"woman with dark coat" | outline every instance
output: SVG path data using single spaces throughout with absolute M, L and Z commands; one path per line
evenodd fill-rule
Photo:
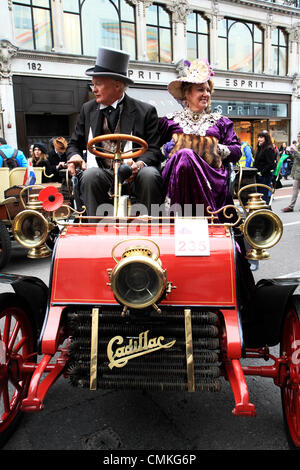
M 46 146 L 43 143 L 39 142 L 33 144 L 33 152 L 32 163 L 33 167 L 45 167 L 45 173 L 50 176 L 52 174 L 50 164 L 48 160 L 47 150 Z M 42 183 L 47 183 L 53 180 L 43 174 L 42 179 Z
M 276 164 L 276 156 L 271 138 L 267 131 L 263 131 L 258 134 L 258 143 L 256 152 L 255 157 L 254 165 L 257 170 L 257 183 L 260 183 L 270 187 L 272 179 L 272 173 L 275 168 Z M 270 197 L 270 192 L 267 188 L 259 187 L 258 186 L 259 192 L 263 193 L 263 198 L 269 205 Z

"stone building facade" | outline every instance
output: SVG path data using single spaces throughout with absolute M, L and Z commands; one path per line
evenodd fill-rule
M 284 141 L 290 144 L 300 130 L 300 0 L 169 0 L 165 1 L 139 0 L 1 0 L 0 71 L 0 136 L 4 136 L 11 145 L 18 145 L 28 156 L 28 147 L 36 139 L 46 142 L 55 135 L 70 136 L 81 104 L 92 97 L 90 82 L 84 71 L 95 63 L 96 50 L 101 45 L 122 48 L 130 52 L 129 74 L 135 83 L 127 92 L 133 96 L 155 104 L 160 116 L 179 106 L 167 92 L 167 83 L 180 74 L 183 60 L 206 56 L 215 70 L 213 106 L 234 121 L 236 130 L 241 139 L 256 146 L 256 134 L 263 129 L 268 129 L 279 146 Z

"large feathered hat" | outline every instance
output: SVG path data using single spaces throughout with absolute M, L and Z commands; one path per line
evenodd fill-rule
M 206 59 L 196 59 L 191 62 L 185 61 L 185 67 L 186 65 L 185 73 L 177 79 L 169 83 L 168 90 L 172 95 L 175 99 L 180 101 L 184 100 L 182 85 L 183 83 L 200 84 L 207 82 L 214 74 L 213 70 L 209 63 Z

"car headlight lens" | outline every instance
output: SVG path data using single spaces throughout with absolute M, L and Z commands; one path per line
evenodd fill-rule
M 27 248 L 32 248 L 37 247 L 44 243 L 48 236 L 48 221 L 43 215 L 36 211 L 30 210 L 25 210 L 16 215 L 14 220 L 13 229 L 14 236 L 17 241 L 22 245 Z
M 154 259 L 142 250 L 135 250 L 134 254 L 124 257 L 120 260 L 111 273 L 110 277 L 112 290 L 117 300 L 122 304 L 131 308 L 140 309 L 153 305 L 162 295 L 166 287 L 166 273 L 162 268 L 159 259 Z
M 249 244 L 255 248 L 260 249 L 266 249 L 271 247 L 278 243 L 282 235 L 283 229 L 282 223 L 279 217 L 270 210 L 262 210 L 251 213 L 246 219 L 244 225 L 244 233 L 245 237 Z

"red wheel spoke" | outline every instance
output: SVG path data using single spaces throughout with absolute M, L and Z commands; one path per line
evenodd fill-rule
M 14 353 L 20 352 L 19 351 L 25 344 L 27 344 L 28 340 L 28 337 L 25 336 L 24 335 L 16 345 L 14 348 Z
M 8 350 L 11 351 L 12 351 L 14 343 L 17 337 L 19 331 L 21 327 L 21 325 L 19 321 L 17 321 L 10 336 L 8 344 Z
M 8 344 L 10 328 L 11 324 L 11 315 L 6 315 L 5 319 L 3 335 L 3 341 L 7 349 Z
M 9 396 L 8 388 L 8 384 L 6 381 L 6 385 L 3 388 L 2 394 L 3 400 L 3 404 L 5 412 L 8 413 L 10 409 Z

